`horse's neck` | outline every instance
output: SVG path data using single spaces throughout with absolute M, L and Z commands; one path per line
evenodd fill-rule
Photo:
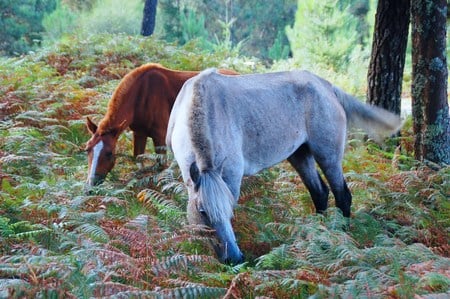
M 185 82 L 186 81 L 199 73 L 200 72 L 194 71 L 185 71 L 181 72 L 177 72 L 177 76 L 173 76 L 174 80 L 173 80 L 175 85 L 178 90 L 179 91 Z
M 104 132 L 114 131 L 116 135 L 120 135 L 132 122 L 133 117 L 134 113 L 131 109 L 127 109 L 127 107 L 123 107 L 123 109 L 118 109 L 114 111 L 108 111 L 104 118 L 100 121 L 99 125 L 99 129 Z

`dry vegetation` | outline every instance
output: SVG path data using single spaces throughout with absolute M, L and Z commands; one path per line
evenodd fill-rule
M 125 133 L 120 139 L 117 166 L 106 182 L 88 194 L 84 185 L 87 168 L 86 156 L 82 149 L 89 136 L 84 124 L 86 115 L 98 121 L 104 114 L 107 102 L 120 78 L 133 68 L 147 62 L 157 62 L 174 69 L 202 69 L 209 66 L 228 67 L 244 73 L 256 70 L 267 71 L 256 64 L 225 52 L 203 53 L 191 43 L 180 48 L 157 40 L 117 35 L 98 35 L 83 40 L 72 38 L 28 56 L 0 60 L 0 297 L 27 298 L 252 298 L 260 296 L 269 298 L 429 298 L 433 294 L 449 295 L 450 283 L 449 234 L 450 220 L 450 169 L 420 164 L 411 158 L 412 139 L 410 125 L 406 124 L 402 137 L 380 146 L 352 134 L 343 166 L 354 197 L 351 225 L 348 231 L 337 229 L 344 220 L 332 207 L 326 216 L 313 215 L 312 203 L 299 178 L 287 164 L 281 164 L 244 181 L 240 204 L 235 214 L 234 225 L 240 245 L 246 255 L 247 263 L 233 267 L 219 264 L 210 248 L 211 232 L 187 225 L 185 214 L 187 196 L 177 167 L 169 158 L 149 152 L 136 161 L 131 157 L 131 133 Z M 393 146 L 400 141 L 401 150 Z M 136 162 L 145 165 L 139 169 Z

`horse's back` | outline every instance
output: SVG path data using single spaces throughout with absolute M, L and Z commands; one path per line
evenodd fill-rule
M 218 159 L 225 159 L 226 155 L 221 153 L 225 149 L 233 154 L 240 155 L 245 165 L 245 174 L 251 174 L 282 161 L 290 155 L 302 144 L 307 142 L 312 118 L 314 122 L 321 122 L 320 115 L 326 106 L 330 106 L 334 110 L 342 109 L 336 100 L 331 99 L 329 103 L 321 103 L 319 93 L 328 93 L 332 96 L 332 90 L 311 73 L 302 71 L 244 75 L 238 76 L 226 76 L 218 74 L 212 70 L 208 70 L 188 81 L 183 88 L 190 89 L 189 93 L 181 92 L 177 100 L 189 102 L 185 107 L 191 116 L 185 120 L 184 129 L 189 130 L 188 136 L 202 136 L 199 140 L 190 141 L 195 151 L 205 150 L 205 140 L 212 143 L 209 150 L 213 150 Z

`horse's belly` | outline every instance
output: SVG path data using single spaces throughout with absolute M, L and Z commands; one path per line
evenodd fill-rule
M 263 169 L 265 169 L 277 164 L 286 159 L 296 151 L 304 141 L 302 139 L 304 138 L 297 138 L 294 140 L 286 140 L 275 143 L 263 144 L 255 144 L 244 151 L 244 175 L 252 175 L 258 172 Z

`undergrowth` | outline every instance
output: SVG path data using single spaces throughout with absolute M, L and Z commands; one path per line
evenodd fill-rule
M 369 141 L 351 137 L 343 165 L 353 196 L 353 214 L 349 225 L 335 208 L 331 195 L 327 215 L 315 215 L 311 200 L 300 179 L 287 163 L 282 163 L 255 176 L 244 178 L 240 200 L 233 223 L 240 246 L 247 258 L 244 264 L 234 266 L 219 264 L 210 243 L 214 241 L 212 232 L 206 228 L 188 226 L 186 218 L 187 194 L 177 166 L 172 157 L 153 153 L 149 143 L 147 153 L 135 159 L 131 155 L 131 133 L 127 132 L 119 138 L 117 164 L 106 182 L 94 189 L 85 189 L 87 162 L 83 147 L 89 136 L 84 124 L 86 115 L 99 120 L 105 112 L 107 102 L 120 79 L 133 68 L 147 62 L 157 62 L 174 69 L 201 69 L 211 66 L 231 68 L 243 73 L 265 69 L 245 58 L 229 57 L 227 53 L 208 54 L 197 51 L 194 43 L 179 47 L 156 40 L 120 35 L 97 35 L 80 40 L 73 36 L 35 54 L 12 59 L 0 59 L 0 297 L 23 298 L 137 298 L 256 298 L 409 298 L 434 294 L 448 294 L 450 289 L 449 230 L 450 168 L 432 169 L 413 160 L 411 150 L 411 128 L 407 126 L 400 139 L 380 146 Z

